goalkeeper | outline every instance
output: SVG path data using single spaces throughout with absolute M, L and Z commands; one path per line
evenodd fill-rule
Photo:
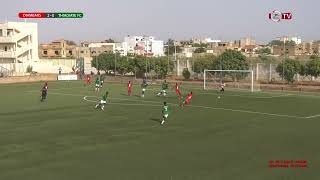
M 168 84 L 165 79 L 164 82 L 162 84 L 162 90 L 156 95 L 159 96 L 161 95 L 166 96 L 167 92 L 166 92 L 168 88 Z
M 98 104 L 96 104 L 95 108 L 99 108 L 100 106 L 101 110 L 104 110 L 104 106 L 106 105 L 108 96 L 108 91 L 106 91 L 105 95 L 102 96 L 102 98 Z

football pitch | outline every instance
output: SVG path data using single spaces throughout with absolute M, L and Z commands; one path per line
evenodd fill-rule
M 147 88 L 145 99 L 140 97 L 140 85 L 133 83 L 133 95 L 128 97 L 126 84 L 114 83 L 105 83 L 101 91 L 96 95 L 92 86 L 84 86 L 82 82 L 49 82 L 48 97 L 45 102 L 40 102 L 40 90 L 44 82 L 17 84 L 0 84 L 0 180 L 142 180 L 273 180 L 320 179 L 319 165 L 320 157 L 320 94 L 281 92 L 256 92 L 226 91 L 219 100 L 217 90 L 201 90 L 200 86 L 182 86 L 182 92 L 193 91 L 194 95 L 190 105 L 182 108 L 178 106 L 179 102 L 171 86 L 168 97 L 158 97 L 154 95 L 161 89 L 159 85 L 152 85 Z M 308 168 L 269 168 L 269 160 L 307 160 Z M 109 102 L 103 111 L 93 108 L 106 90 L 109 90 Z M 169 102 L 170 114 L 168 120 L 164 125 L 160 125 L 162 105 L 164 101 Z

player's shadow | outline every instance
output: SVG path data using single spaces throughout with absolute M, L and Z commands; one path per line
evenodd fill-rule
M 148 120 L 152 121 L 156 121 L 155 122 L 161 123 L 161 120 L 156 118 L 151 118 Z

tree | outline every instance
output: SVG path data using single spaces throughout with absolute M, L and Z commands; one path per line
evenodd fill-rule
M 204 73 L 202 72 L 206 69 L 212 69 L 213 67 L 213 63 L 216 59 L 216 57 L 214 56 L 202 56 L 204 57 L 199 57 L 193 60 L 193 71 L 197 73 Z
M 311 60 L 320 58 L 318 55 L 311 55 L 310 58 Z
M 174 67 L 174 63 L 171 61 L 170 60 L 168 65 L 168 59 L 165 57 L 155 57 L 154 59 L 155 65 L 154 64 L 155 69 L 154 67 L 155 72 L 161 76 L 161 78 L 165 78 L 167 76 L 168 72 L 168 71 L 172 71 Z
M 271 49 L 269 48 L 262 48 L 258 50 L 257 49 L 257 54 L 265 55 L 270 54 L 271 54 Z
M 191 45 L 193 46 L 191 47 L 205 48 L 209 47 L 208 46 L 208 44 L 206 43 L 199 43 L 201 44 L 197 43 L 195 43 Z
M 96 68 L 96 69 L 100 71 L 101 70 L 105 71 L 106 73 L 111 70 L 114 71 L 115 65 L 115 54 L 111 53 L 102 53 L 95 57 L 94 57 L 92 61 L 91 62 L 92 66 Z
M 169 51 L 169 55 L 173 55 L 175 52 L 176 50 L 176 53 L 180 53 L 182 52 L 182 48 L 179 46 L 175 46 L 175 41 L 172 39 L 168 39 L 168 42 L 165 44 L 167 45 L 165 49 L 165 54 L 168 55 L 168 49 Z
M 249 64 L 245 56 L 238 51 L 232 50 L 226 50 L 225 52 L 218 56 L 217 60 L 215 62 L 214 60 L 213 67 L 214 69 L 229 70 L 248 70 L 249 68 Z M 245 77 L 249 74 L 247 73 L 241 73 L 227 72 L 222 74 L 224 76 L 228 75 L 232 77 L 233 80 L 246 78 Z
M 106 40 L 103 42 L 110 43 L 114 43 L 116 42 L 112 39 L 110 38 Z
M 313 58 L 313 59 L 309 61 L 306 65 L 306 74 L 317 78 L 320 74 L 320 58 Z
M 247 70 L 249 69 L 249 65 L 245 56 L 238 51 L 232 50 L 226 50 L 225 52 L 218 56 L 216 62 L 215 60 L 213 65 L 214 69 L 229 70 Z
M 182 74 L 185 79 L 185 80 L 189 80 L 191 75 L 190 70 L 189 72 L 188 68 L 184 68 Z
M 129 60 L 125 57 L 119 55 L 118 57 L 117 55 L 116 62 L 116 68 L 118 69 L 116 69 L 119 74 L 124 75 L 127 73 L 128 73 L 132 72 L 132 68 L 130 68 Z
M 267 45 L 271 46 L 275 46 L 275 45 L 279 46 L 283 46 L 284 45 L 284 41 L 277 40 L 273 40 Z M 296 45 L 294 41 L 285 41 L 285 45 L 288 46 L 295 46 Z
M 67 45 L 76 45 L 76 43 L 74 41 L 70 40 L 65 40 Z
M 206 51 L 207 50 L 203 47 L 198 47 L 200 48 L 196 48 L 194 52 L 195 53 L 205 53 Z
M 278 64 L 278 67 L 277 65 L 276 70 L 281 77 L 285 79 L 288 83 L 293 83 L 294 81 L 294 76 L 298 74 L 303 74 L 302 67 L 302 63 L 301 65 L 300 61 L 291 59 L 287 59 L 282 63 Z

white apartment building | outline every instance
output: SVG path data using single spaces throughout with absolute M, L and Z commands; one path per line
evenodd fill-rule
M 204 43 L 220 43 L 221 41 L 222 40 L 217 40 L 209 38 L 205 38 L 204 41 Z
M 164 42 L 161 40 L 155 40 L 155 37 L 151 36 L 128 36 L 124 38 L 124 42 L 126 43 L 127 49 L 127 53 L 134 54 L 149 56 L 163 56 L 164 54 Z
M 6 23 L 0 23 L 0 68 L 3 70 L 7 70 L 13 73 L 13 75 L 20 75 L 25 72 L 28 65 L 39 61 L 38 54 L 38 32 L 37 23 L 21 22 L 8 22 Z
M 126 42 L 122 42 L 120 43 L 115 43 L 115 49 L 114 51 L 118 53 L 122 56 L 127 56 L 128 52 L 127 51 L 128 47 L 127 49 L 127 44 Z
M 295 37 L 281 36 L 283 37 L 278 37 L 277 40 L 284 41 L 293 41 L 297 44 L 301 44 L 302 42 L 302 38 L 300 37 Z

